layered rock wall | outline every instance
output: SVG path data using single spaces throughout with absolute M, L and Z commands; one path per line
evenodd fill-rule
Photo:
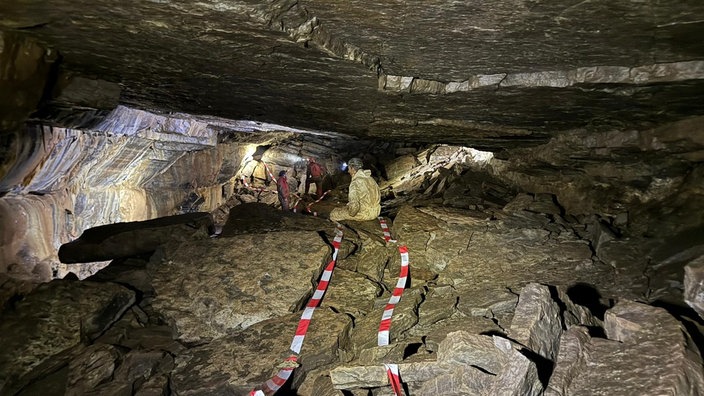
M 5 170 L 0 179 L 0 221 L 2 225 L 0 253 L 0 273 L 10 273 L 15 277 L 44 281 L 65 275 L 70 269 L 58 263 L 56 252 L 61 245 L 79 237 L 84 230 L 103 224 L 146 220 L 162 216 L 199 211 L 211 212 L 225 203 L 245 182 L 270 183 L 272 174 L 287 169 L 295 190 L 299 166 L 309 157 L 316 157 L 333 174 L 350 150 L 369 152 L 370 142 L 342 140 L 333 136 L 317 136 L 274 126 L 258 126 L 264 130 L 248 130 L 235 122 L 219 120 L 199 121 L 187 115 L 161 115 L 119 106 L 108 114 L 81 121 L 92 128 L 63 128 L 32 124 L 15 136 L 3 165 Z
M 704 223 L 701 185 L 704 180 L 704 128 L 704 117 L 695 117 L 658 127 L 633 130 L 607 130 L 600 133 L 589 133 L 584 130 L 577 130 L 554 139 L 547 144 L 529 149 L 515 149 L 503 154 L 505 160 L 491 161 L 492 175 L 527 192 L 555 194 L 559 203 L 568 213 L 579 215 L 596 213 L 612 220 L 620 218 L 622 228 L 629 228 L 630 233 L 655 235 L 666 231 L 675 234 L 684 229 L 693 229 Z
M 223 194 L 216 175 L 228 156 L 237 163 L 242 157 L 237 150 L 216 149 L 216 133 L 185 135 L 157 133 L 148 130 L 131 137 L 124 130 L 92 131 L 46 127 L 29 127 L 24 138 L 15 140 L 15 160 L 0 182 L 0 190 L 6 192 L 1 200 L 3 229 L 2 272 L 33 272 L 38 280 L 48 280 L 53 276 L 61 276 L 57 271 L 56 251 L 60 245 L 78 237 L 83 230 L 98 225 L 110 223 L 143 220 L 166 215 L 191 211 L 200 206 L 210 211 L 223 202 Z M 188 201 L 188 193 L 197 193 L 200 200 L 198 206 Z M 143 123 L 149 120 L 150 114 L 144 113 L 132 118 Z M 119 107 L 112 116 L 125 118 Z M 200 132 L 197 128 L 190 127 L 185 130 Z M 16 268 L 24 263 L 26 268 Z

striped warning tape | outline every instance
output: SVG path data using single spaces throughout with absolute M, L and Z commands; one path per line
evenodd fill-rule
M 332 190 L 327 190 L 316 200 L 315 201 L 308 204 L 306 208 L 306 211 L 313 214 L 315 216 L 317 216 L 317 212 L 312 211 L 311 209 L 312 205 L 319 202 L 323 200 L 323 198 Z
M 264 162 L 262 160 L 261 162 L 264 166 L 265 170 L 269 176 L 275 183 L 277 182 L 277 178 L 274 177 L 274 176 L 269 169 L 268 165 Z
M 383 312 L 378 333 L 378 346 L 384 346 L 389 345 L 389 333 L 391 325 L 391 320 L 395 306 L 400 300 L 406 285 L 409 271 L 409 259 L 407 246 L 403 245 L 398 248 L 401 258 L 401 266 L 398 280 L 390 298 Z M 384 364 L 386 371 L 395 396 L 404 396 L 397 365 L 393 364 Z M 388 226 L 383 218 L 378 217 L 386 242 L 397 242 L 391 238 Z
M 274 193 L 277 193 L 277 191 L 267 190 L 269 189 L 263 188 L 250 188 L 249 184 L 248 184 L 244 175 L 242 175 L 241 178 L 244 187 L 254 191 L 260 191 L 258 192 L 266 191 Z M 264 166 L 267 173 L 272 180 L 276 183 L 277 179 L 272 175 L 267 165 L 267 164 L 262 161 L 260 161 Z
M 331 190 L 328 190 L 322 194 L 320 198 L 319 198 L 315 201 L 310 203 L 304 208 L 303 212 L 311 213 L 313 216 L 317 216 L 318 214 L 317 212 L 312 210 L 311 208 L 313 204 L 320 202 Z M 292 211 L 295 213 L 298 212 L 298 204 L 303 200 L 299 195 L 294 193 L 293 196 L 296 197 L 296 200 L 292 206 L 293 207 Z
M 294 193 L 292 194 L 296 199 L 292 206 L 292 210 L 295 214 L 297 212 L 297 208 L 298 204 L 301 200 L 301 197 L 298 195 Z
M 296 200 L 292 206 L 293 209 L 291 210 L 295 213 L 298 212 L 298 205 L 303 199 L 301 196 L 296 193 L 294 193 L 290 194 L 296 198 Z
M 408 251 L 406 246 L 399 246 L 398 249 L 401 255 L 401 267 L 399 277 L 395 288 L 383 312 L 378 334 L 378 346 L 384 346 L 389 345 L 389 331 L 391 324 L 391 318 L 396 304 L 399 302 L 405 286 L 407 279 L 409 267 Z
M 304 211 L 310 213 L 314 216 L 318 216 L 318 213 L 311 210 L 311 206 L 315 203 L 319 202 L 330 190 L 328 190 L 316 201 L 307 205 Z M 265 170 L 271 179 L 272 179 L 276 184 L 277 180 L 271 172 L 268 166 L 265 162 L 261 161 L 264 166 Z M 292 210 L 295 214 L 297 211 L 297 204 L 301 201 L 301 197 L 296 194 L 290 194 L 297 198 L 296 202 L 292 206 L 293 208 Z
M 305 212 L 311 213 L 313 216 L 317 216 L 319 214 L 316 212 L 311 210 L 312 205 L 321 201 L 327 194 L 331 192 L 331 190 L 327 190 L 315 201 L 308 204 L 305 209 Z M 264 161 L 260 161 L 264 166 L 266 172 L 272 180 L 273 180 L 276 184 L 277 180 L 271 172 L 268 166 Z M 297 207 L 298 203 L 302 200 L 301 197 L 296 194 L 290 194 L 297 198 L 296 202 L 292 205 L 293 209 L 292 210 L 294 213 L 297 212 Z
M 336 235 L 333 240 L 332 245 L 334 249 L 331 260 L 327 265 L 322 275 L 314 293 L 303 312 L 300 319 L 293 339 L 290 348 L 293 354 L 283 362 L 282 368 L 274 377 L 266 381 L 261 387 L 261 389 L 255 389 L 250 392 L 249 396 L 255 396 L 272 395 L 285 384 L 295 368 L 299 365 L 297 360 L 301 350 L 305 336 L 315 309 L 320 303 L 328 287 L 337 258 L 343 235 L 342 226 L 338 226 L 336 230 Z
M 282 367 L 278 373 L 272 378 L 266 381 L 262 387 L 262 389 L 255 389 L 250 392 L 250 396 L 257 396 L 272 395 L 285 384 L 290 377 L 294 369 L 298 366 L 296 355 L 291 355 L 289 358 L 285 359 L 281 366 Z
M 395 396 L 404 395 L 403 389 L 401 383 L 399 374 L 398 365 L 394 364 L 384 364 L 387 372 L 387 375 L 393 391 Z
M 273 194 L 277 194 L 277 191 L 267 189 L 267 188 L 262 187 L 256 188 L 252 187 L 247 183 L 246 178 L 243 174 L 241 178 L 242 183 L 246 189 L 247 189 L 253 192 L 260 192 L 258 193 L 265 192 L 269 192 Z
M 343 234 L 341 226 L 337 228 L 337 233 L 332 243 L 334 250 L 332 258 L 325 269 L 314 294 L 309 301 L 302 315 L 294 338 L 291 345 L 291 350 L 295 353 L 299 353 L 306 333 L 315 308 L 318 306 L 328 286 L 335 265 Z
M 391 236 L 388 225 L 383 217 L 378 217 L 383 233 L 384 238 L 387 243 L 391 242 L 392 243 L 398 242 L 396 240 L 391 238 Z

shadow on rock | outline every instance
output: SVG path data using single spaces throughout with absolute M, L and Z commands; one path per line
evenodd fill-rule
M 584 283 L 577 283 L 568 288 L 567 294 L 574 303 L 588 308 L 593 315 L 603 321 L 605 312 L 609 307 L 601 302 L 602 296 L 594 286 Z

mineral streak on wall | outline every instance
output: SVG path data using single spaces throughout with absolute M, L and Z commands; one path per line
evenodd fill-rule
M 150 130 L 147 137 L 119 135 L 109 132 L 96 132 L 41 126 L 32 126 L 14 136 L 0 184 L 3 195 L 0 199 L 0 272 L 37 281 L 47 281 L 53 276 L 65 275 L 66 268 L 58 263 L 56 253 L 60 245 L 78 237 L 85 229 L 102 224 L 143 220 L 194 210 L 193 206 L 184 205 L 185 198 L 194 193 L 199 197 L 197 209 L 209 211 L 223 203 L 222 184 L 230 182 L 219 170 L 227 163 L 229 168 L 236 168 L 229 161 L 239 164 L 238 148 L 226 145 L 218 146 L 203 143 L 202 135 L 196 143 L 191 136 L 161 133 Z M 207 142 L 215 142 L 208 136 Z

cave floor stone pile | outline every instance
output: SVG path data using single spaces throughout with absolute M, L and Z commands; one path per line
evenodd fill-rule
M 433 206 L 400 206 L 388 224 L 398 243 L 385 243 L 378 221 L 343 223 L 344 236 L 328 291 L 313 316 L 295 370 L 279 394 L 316 395 L 391 395 L 383 363 L 398 363 L 402 380 L 409 395 L 575 395 L 584 394 L 623 395 L 700 394 L 704 392 L 699 330 L 680 321 L 663 308 L 637 302 L 643 286 L 639 282 L 623 284 L 614 267 L 599 260 L 574 224 L 565 219 L 549 197 L 518 195 L 502 209 L 485 212 L 476 209 Z M 209 238 L 176 239 L 161 246 L 148 260 L 139 257 L 118 259 L 86 281 L 57 280 L 7 303 L 0 316 L 4 347 L 0 352 L 0 394 L 243 395 L 274 376 L 290 353 L 289 347 L 305 304 L 312 295 L 323 268 L 331 257 L 335 225 L 323 218 L 280 211 L 260 202 L 233 206 L 222 232 Z M 380 318 L 395 286 L 400 268 L 399 244 L 409 247 L 410 278 L 392 317 L 389 346 L 376 346 Z

